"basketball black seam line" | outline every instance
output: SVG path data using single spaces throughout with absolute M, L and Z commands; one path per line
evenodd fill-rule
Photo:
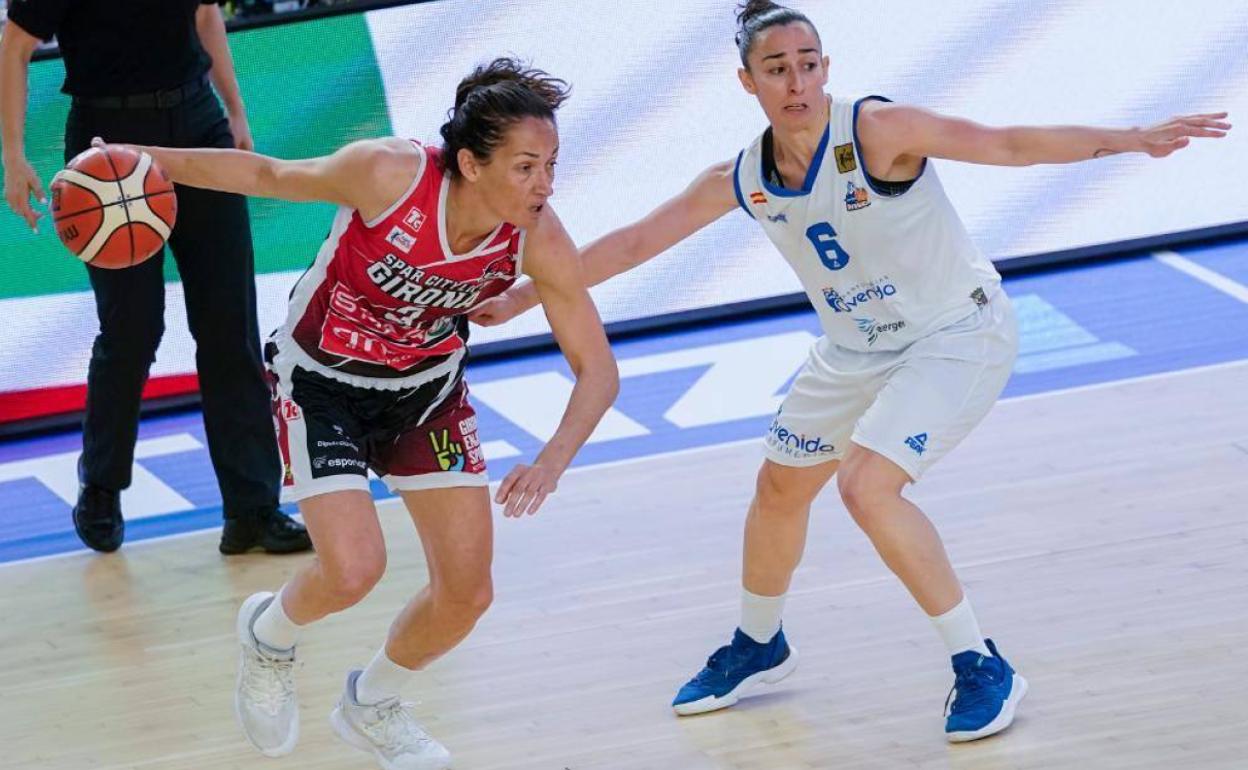
M 164 195 L 173 195 L 175 191 L 171 189 L 152 193 L 147 193 L 141 196 L 131 197 L 105 204 L 90 207 L 63 214 L 58 217 L 57 221 L 68 219 L 86 213 L 118 205 L 127 202 L 147 199 Z M 89 189 L 72 182 L 66 182 L 66 184 L 73 184 L 81 189 Z M 163 217 L 161 217 L 153 211 L 154 214 L 163 221 Z
M 125 204 L 126 200 L 125 191 L 122 185 L 122 179 L 107 148 L 104 149 L 104 155 L 110 166 L 115 178 L 121 198 L 121 203 Z M 131 223 L 128 207 L 124 207 L 127 221 L 127 233 L 130 243 L 130 261 L 129 266 L 133 266 L 135 258 L 134 247 L 134 240 L 133 235 L 129 228 Z

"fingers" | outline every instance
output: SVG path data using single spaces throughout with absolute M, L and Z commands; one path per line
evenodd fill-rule
M 103 148 L 107 145 L 101 137 L 97 136 L 92 138 L 91 142 L 91 146 L 95 148 Z
M 509 472 L 500 485 L 495 496 L 495 504 L 505 504 L 512 489 L 525 470 L 528 466 L 518 464 Z
M 495 498 L 496 503 L 505 505 L 503 513 L 505 517 L 514 518 L 536 513 L 550 493 L 554 491 L 554 483 L 546 479 L 546 471 L 539 467 L 517 465 L 508 475 L 500 486 Z

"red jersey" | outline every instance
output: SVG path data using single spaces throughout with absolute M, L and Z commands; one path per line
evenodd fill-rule
M 438 165 L 440 150 L 414 143 L 421 156 L 419 169 L 405 194 L 377 218 L 366 222 L 356 209 L 340 208 L 317 258 L 293 289 L 286 323 L 276 334 L 280 359 L 357 386 L 391 388 L 411 387 L 461 368 L 468 337 L 467 310 L 481 302 L 506 290 L 520 273 L 525 231 L 509 223 L 501 223 L 476 248 L 465 254 L 453 254 L 447 241 L 445 213 L 450 181 Z

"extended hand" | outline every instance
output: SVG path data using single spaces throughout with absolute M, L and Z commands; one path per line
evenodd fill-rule
M 495 497 L 495 502 L 500 505 L 505 504 L 504 515 L 508 517 L 519 517 L 526 513 L 533 514 L 537 511 L 547 496 L 555 491 L 560 473 L 551 468 L 540 464 L 530 465 L 518 464 L 508 474 L 499 487 Z
M 46 195 L 36 173 L 25 157 L 4 158 L 4 196 L 9 207 L 26 221 L 27 225 L 36 233 L 38 232 L 38 220 L 43 214 L 32 207 L 30 200 L 32 193 L 40 204 L 46 205 Z
M 1138 137 L 1140 144 L 1139 151 L 1144 152 L 1155 158 L 1165 157 L 1189 144 L 1192 137 L 1221 138 L 1233 127 L 1226 120 L 1227 112 L 1220 113 L 1204 114 L 1175 117 L 1164 123 L 1140 130 Z

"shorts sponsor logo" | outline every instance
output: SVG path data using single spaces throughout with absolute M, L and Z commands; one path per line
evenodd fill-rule
M 890 322 L 881 323 L 872 318 L 856 318 L 855 321 L 860 332 L 864 333 L 867 337 L 868 345 L 874 345 L 880 334 L 887 333 L 892 333 L 905 328 L 906 322 L 901 320 Z
M 887 275 L 869 282 L 858 284 L 851 287 L 843 293 L 832 287 L 826 287 L 822 289 L 823 294 L 828 305 L 835 312 L 851 313 L 855 310 L 873 301 L 891 297 L 897 294 L 897 287 L 889 279 Z
M 926 450 L 926 444 L 928 437 L 926 433 L 920 433 L 906 438 L 904 443 L 918 455 L 922 455 Z
M 465 453 L 461 444 L 452 440 L 450 430 L 445 428 L 440 431 L 429 432 L 429 437 L 438 465 L 442 471 L 462 471 L 465 464 Z
M 408 253 L 415 244 L 415 237 L 405 232 L 400 226 L 395 226 L 386 237 L 386 241 L 399 249 L 404 253 Z
M 296 403 L 292 400 L 283 398 L 281 401 L 279 411 L 282 419 L 286 421 L 292 421 L 302 419 L 301 411 Z
M 971 292 L 970 297 L 975 303 L 977 306 L 982 307 L 987 305 L 989 301 L 982 287 L 978 287 Z
M 340 470 L 347 470 L 347 472 L 354 472 L 365 473 L 367 465 L 364 461 L 356 458 L 316 456 L 312 461 L 312 466 L 314 471 L 323 470 L 335 471 Z
M 348 448 L 354 451 L 358 451 L 358 447 L 353 442 L 343 439 L 345 440 L 328 441 L 318 440 L 316 443 L 317 448 L 340 447 Z
M 786 213 L 780 213 L 775 215 L 766 215 L 769 222 L 776 223 L 788 223 L 788 219 Z
M 824 441 L 821 436 L 808 437 L 804 434 L 794 432 L 780 423 L 779 419 L 774 420 L 768 430 L 768 443 L 775 449 L 789 456 L 798 457 L 804 457 L 833 454 L 835 450 L 834 445 Z

